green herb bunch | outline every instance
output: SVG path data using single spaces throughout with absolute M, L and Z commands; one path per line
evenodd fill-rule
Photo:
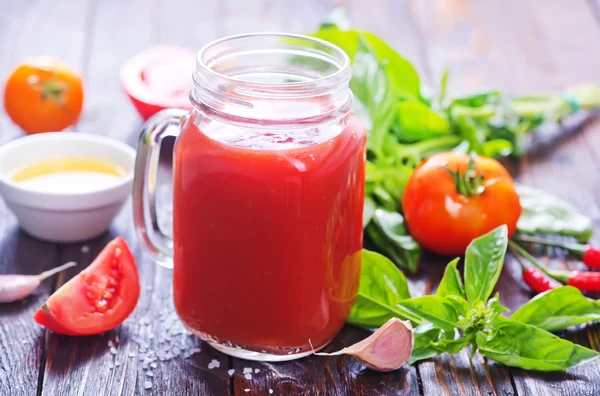
M 562 371 L 597 357 L 600 353 L 549 333 L 600 319 L 600 303 L 583 296 L 579 290 L 569 286 L 564 286 L 536 296 L 517 310 L 508 318 L 502 314 L 510 311 L 500 304 L 498 293 L 490 298 L 501 272 L 508 243 L 507 226 L 501 226 L 485 235 L 472 241 L 467 250 L 464 261 L 464 276 L 457 270 L 458 258 L 449 263 L 435 294 L 411 298 L 406 279 L 402 273 L 390 260 L 375 252 L 363 250 L 363 266 L 357 300 L 347 321 L 353 325 L 370 328 L 380 326 L 392 317 L 409 320 L 416 326 L 414 331 L 415 341 L 410 363 L 433 357 L 442 353 L 457 353 L 470 344 L 472 355 L 478 351 L 484 356 L 509 366 L 541 371 Z
M 600 106 L 600 86 L 586 85 L 569 88 L 561 93 L 509 97 L 495 90 L 454 98 L 447 96 L 449 73 L 443 73 L 436 95 L 422 94 L 421 80 L 414 66 L 380 38 L 371 33 L 352 29 L 342 8 L 334 11 L 314 36 L 335 44 L 344 50 L 351 60 L 353 75 L 350 85 L 355 97 L 354 112 L 360 116 L 368 131 L 368 157 L 366 179 L 365 209 L 363 223 L 366 234 L 379 251 L 410 272 L 416 272 L 421 249 L 407 231 L 402 214 L 401 201 L 405 186 L 413 170 L 423 159 L 437 152 L 446 151 L 474 152 L 478 154 L 493 157 L 523 154 L 526 133 L 547 122 L 559 122 L 575 112 Z M 555 198 L 528 188 L 529 199 L 522 203 L 527 218 L 519 223 L 519 230 L 528 232 L 538 224 L 544 225 L 541 230 L 563 235 L 591 235 L 591 223 L 589 219 L 567 230 L 560 228 L 554 210 Z M 540 213 L 532 203 L 548 206 L 548 212 Z

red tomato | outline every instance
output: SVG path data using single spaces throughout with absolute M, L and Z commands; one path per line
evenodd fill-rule
M 493 159 L 478 156 L 473 163 L 475 172 L 470 178 L 465 174 L 471 158 L 467 155 L 459 155 L 452 153 L 440 153 L 429 158 L 419 165 L 408 180 L 403 197 L 402 206 L 409 231 L 419 244 L 432 251 L 444 255 L 463 255 L 469 243 L 474 239 L 503 224 L 507 225 L 510 237 L 515 231 L 522 209 L 510 175 L 500 163 Z M 449 171 L 454 172 L 461 180 L 457 179 Z
M 124 88 L 137 110 L 145 120 L 157 112 L 167 108 L 175 108 L 192 109 L 188 95 L 193 87 L 192 75 L 195 69 L 196 61 L 196 56 L 194 52 L 181 48 L 166 46 L 156 46 L 144 51 L 128 61 L 121 69 L 121 77 Z
M 139 276 L 133 255 L 123 238 L 119 237 L 112 241 L 105 247 L 92 264 L 57 290 L 36 313 L 34 318 L 40 324 L 54 332 L 67 335 L 89 335 L 101 333 L 119 326 L 133 311 L 137 303 L 140 292 Z

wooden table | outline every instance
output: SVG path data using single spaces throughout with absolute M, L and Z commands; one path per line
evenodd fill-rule
M 130 206 L 126 207 L 106 236 L 80 244 L 53 244 L 34 239 L 20 231 L 14 217 L 0 204 L 0 273 L 37 273 L 73 259 L 80 263 L 78 270 L 87 265 L 113 236 L 122 234 L 135 249 L 144 289 L 135 313 L 121 327 L 100 336 L 79 338 L 54 335 L 34 323 L 32 316 L 51 292 L 76 273 L 75 269 L 45 282 L 35 295 L 21 302 L 0 306 L 0 395 L 128 395 L 139 394 L 174 395 L 276 394 L 343 395 L 351 394 L 464 395 L 490 394 L 511 395 L 600 395 L 600 362 L 587 364 L 564 374 L 537 374 L 509 368 L 484 360 L 478 353 L 471 360 L 467 351 L 443 356 L 384 375 L 369 371 L 352 359 L 312 357 L 293 362 L 277 364 L 247 362 L 221 355 L 185 332 L 172 311 L 171 271 L 157 266 L 139 250 L 133 231 Z M 334 5 L 334 0 L 216 0 L 210 1 L 188 0 L 2 0 L 0 7 L 0 75 L 6 75 L 14 64 L 29 55 L 50 54 L 68 60 L 85 75 L 87 93 L 84 114 L 76 129 L 83 132 L 106 135 L 134 144 L 141 121 L 121 90 L 118 69 L 133 54 L 154 44 L 173 44 L 195 49 L 220 36 L 249 31 L 311 31 Z M 354 26 L 376 32 L 416 64 L 425 83 L 435 87 L 445 66 L 451 70 L 450 88 L 453 93 L 494 86 L 511 93 L 560 89 L 571 83 L 600 80 L 600 0 L 452 0 L 353 0 L 348 3 Z M 599 223 L 600 123 L 589 121 L 581 128 L 572 128 L 550 144 L 541 143 L 532 153 L 512 164 L 515 177 L 568 200 Z M 519 265 L 508 259 L 498 286 L 503 304 L 515 309 L 531 296 L 520 279 Z M 418 275 L 410 279 L 414 294 L 434 291 L 446 260 L 425 258 Z M 563 334 L 579 343 L 600 350 L 600 323 Z M 369 333 L 347 326 L 328 349 L 335 350 L 363 338 Z M 0 113 L 0 135 L 3 142 L 21 134 L 5 115 Z M 573 267 L 578 264 L 553 259 L 552 265 Z M 243 369 L 253 370 L 249 380 Z

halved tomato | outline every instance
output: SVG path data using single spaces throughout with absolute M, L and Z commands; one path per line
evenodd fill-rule
M 89 335 L 101 333 L 114 328 L 121 324 L 133 311 L 137 303 L 140 293 L 139 277 L 135 260 L 123 237 L 118 237 L 107 245 L 89 267 L 70 280 L 49 297 L 45 304 L 35 314 L 34 319 L 41 325 L 54 332 L 67 335 Z
M 192 109 L 189 99 L 189 94 L 193 86 L 192 75 L 195 69 L 196 59 L 195 53 L 186 49 L 168 46 L 156 46 L 144 51 L 128 61 L 121 69 L 121 77 L 124 88 L 134 105 L 144 120 L 161 110 L 168 108 L 175 108 Z

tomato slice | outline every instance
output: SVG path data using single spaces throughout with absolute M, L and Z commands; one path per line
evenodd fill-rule
M 129 316 L 136 306 L 140 293 L 139 277 L 135 260 L 123 237 L 118 237 L 109 243 L 96 258 L 91 265 L 66 283 L 48 298 L 46 302 L 37 312 L 34 317 L 37 322 L 48 329 L 60 334 L 71 335 L 89 335 L 101 333 L 117 327 Z
M 157 46 L 145 50 L 128 61 L 121 69 L 121 77 L 123 86 L 129 97 L 140 114 L 145 120 L 157 112 L 167 108 L 175 108 L 192 109 L 189 99 L 189 94 L 193 86 L 192 75 L 195 69 L 196 59 L 195 53 L 186 49 L 168 46 Z

